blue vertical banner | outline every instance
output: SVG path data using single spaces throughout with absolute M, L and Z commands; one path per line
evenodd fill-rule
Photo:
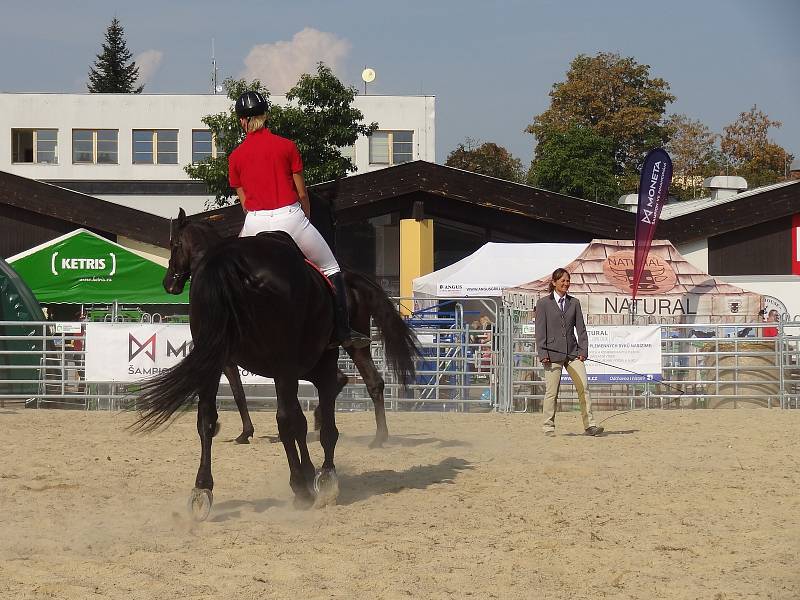
M 646 157 L 641 172 L 634 245 L 634 274 L 632 284 L 632 296 L 635 300 L 642 274 L 662 208 L 667 199 L 672 176 L 672 161 L 664 149 L 659 148 L 650 151 Z

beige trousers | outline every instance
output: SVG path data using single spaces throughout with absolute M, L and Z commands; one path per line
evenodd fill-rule
M 543 365 L 545 374 L 545 394 L 543 404 L 543 413 L 546 418 L 542 429 L 546 432 L 555 429 L 555 417 L 563 363 L 551 363 Z M 592 412 L 591 399 L 585 365 L 583 361 L 573 360 L 567 364 L 566 369 L 574 384 L 578 395 L 584 430 L 596 424 Z

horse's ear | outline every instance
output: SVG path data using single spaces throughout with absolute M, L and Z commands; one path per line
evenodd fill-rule
M 182 225 L 184 222 L 186 218 L 186 214 L 182 206 L 179 210 L 178 218 L 177 219 L 178 225 Z

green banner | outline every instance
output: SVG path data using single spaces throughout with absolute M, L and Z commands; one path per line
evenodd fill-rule
M 188 284 L 182 295 L 172 295 L 165 292 L 162 285 L 166 268 L 98 235 L 84 229 L 80 229 L 8 259 L 8 262 L 26 283 L 40 303 L 60 303 L 95 304 L 116 302 L 131 304 L 188 304 Z

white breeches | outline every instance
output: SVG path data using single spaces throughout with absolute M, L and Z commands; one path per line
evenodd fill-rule
M 245 237 L 254 236 L 262 232 L 283 231 L 289 234 L 294 240 L 307 259 L 314 263 L 327 277 L 340 271 L 339 265 L 325 240 L 303 213 L 300 203 L 298 202 L 292 205 L 272 210 L 249 211 L 246 215 L 245 222 L 239 237 Z

